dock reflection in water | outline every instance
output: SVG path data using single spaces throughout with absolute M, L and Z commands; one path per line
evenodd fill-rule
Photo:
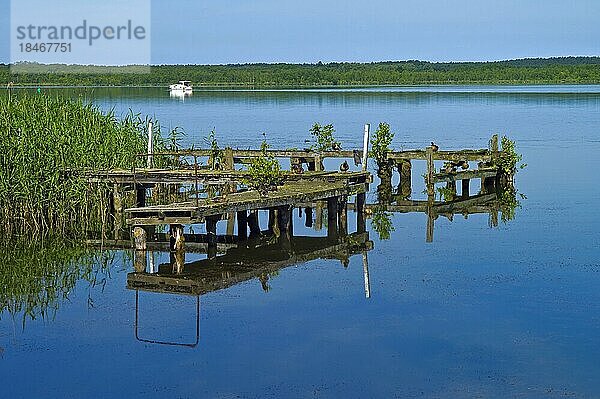
M 500 213 L 503 220 L 511 219 L 514 215 L 514 207 L 518 206 L 515 188 L 504 186 L 498 189 L 484 188 L 477 194 L 470 197 L 466 191 L 460 196 L 453 195 L 439 201 L 412 201 L 397 197 L 389 203 L 366 204 L 364 214 L 357 214 L 358 231 L 350 234 L 328 228 L 328 235 L 323 237 L 297 236 L 264 229 L 257 238 L 238 241 L 235 236 L 221 235 L 217 237 L 217 256 L 186 263 L 186 251 L 170 251 L 170 262 L 156 265 L 153 251 L 135 251 L 133 262 L 135 271 L 127 275 L 127 288 L 136 292 L 135 336 L 139 341 L 156 344 L 196 347 L 200 340 L 200 296 L 208 293 L 227 289 L 237 284 L 257 279 L 266 293 L 270 290 L 270 277 L 288 267 L 319 259 L 338 260 L 344 267 L 348 266 L 351 257 L 360 255 L 362 259 L 364 280 L 364 292 L 367 299 L 371 297 L 371 289 L 368 260 L 368 252 L 374 249 L 374 243 L 370 240 L 369 232 L 362 229 L 366 225 L 364 218 L 390 217 L 393 212 L 398 214 L 419 212 L 427 214 L 427 242 L 433 242 L 434 221 L 441 215 L 451 220 L 457 213 L 466 217 L 472 214 L 489 214 L 489 227 L 497 227 Z M 194 342 L 186 343 L 168 342 L 140 337 L 139 330 L 139 291 L 166 294 L 196 296 L 196 338 Z M 204 242 L 207 235 L 185 235 L 187 252 L 207 253 L 208 247 Z M 312 227 L 313 213 L 317 215 L 316 225 L 323 227 L 321 206 L 315 204 L 317 212 L 313 212 L 313 208 L 305 208 L 306 225 Z M 149 248 L 165 248 L 169 245 L 158 241 L 169 236 L 156 234 L 154 240 L 148 240 Z M 380 236 L 392 233 L 380 231 L 381 224 L 371 223 Z M 348 203 L 347 209 L 356 209 L 355 203 Z

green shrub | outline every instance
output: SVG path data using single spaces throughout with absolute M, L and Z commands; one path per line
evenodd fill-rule
M 391 149 L 389 147 L 394 137 L 394 133 L 391 132 L 389 124 L 383 122 L 379 124 L 379 125 L 375 133 L 370 152 L 369 157 L 373 158 L 376 162 L 379 168 L 386 166 L 388 162 L 387 157 L 388 153 Z
M 515 141 L 510 140 L 504 135 L 501 140 L 502 149 L 497 160 L 497 164 L 500 168 L 502 172 L 509 175 L 513 174 L 517 172 L 517 164 L 522 161 L 522 155 L 516 152 L 516 148 Z M 527 164 L 520 164 L 519 168 L 524 168 Z
M 335 130 L 332 124 L 330 124 L 323 126 L 317 123 L 315 123 L 310 130 L 310 133 L 315 143 L 310 147 L 311 150 L 320 152 L 333 150 L 337 148 L 341 148 L 341 143 L 334 138 L 333 134 Z
M 268 153 L 269 146 L 266 141 L 263 141 L 261 145 L 261 156 L 252 160 L 248 168 L 251 179 L 244 181 L 250 188 L 258 190 L 262 195 L 266 195 L 269 191 L 273 191 L 277 190 L 277 186 L 283 183 L 281 167 L 277 159 Z

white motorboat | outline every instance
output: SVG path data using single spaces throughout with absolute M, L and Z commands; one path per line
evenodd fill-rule
M 171 93 L 180 94 L 191 94 L 193 91 L 193 89 L 190 81 L 181 81 L 177 84 L 174 84 L 169 86 Z

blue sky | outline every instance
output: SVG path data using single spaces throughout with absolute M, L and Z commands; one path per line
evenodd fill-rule
M 406 1 L 360 0 L 331 1 L 323 0 L 286 1 L 282 0 L 152 0 L 152 63 L 195 63 L 204 64 L 262 62 L 372 61 L 416 59 L 438 61 L 485 60 L 576 55 L 600 55 L 600 0 L 452 0 L 410 0 Z M 9 0 L 0 0 L 0 62 L 9 62 Z

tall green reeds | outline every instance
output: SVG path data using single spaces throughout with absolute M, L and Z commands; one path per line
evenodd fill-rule
M 112 113 L 103 114 L 96 106 L 84 102 L 46 96 L 19 93 L 0 100 L 0 232 L 1 236 L 21 235 L 34 236 L 50 233 L 68 235 L 82 233 L 101 223 L 106 212 L 107 200 L 106 191 L 95 185 L 89 184 L 80 172 L 87 170 L 96 171 L 114 168 L 132 168 L 134 155 L 145 151 L 147 144 L 147 120 L 135 115 L 130 115 L 120 120 Z M 159 142 L 158 149 L 162 143 L 159 134 L 154 134 Z

